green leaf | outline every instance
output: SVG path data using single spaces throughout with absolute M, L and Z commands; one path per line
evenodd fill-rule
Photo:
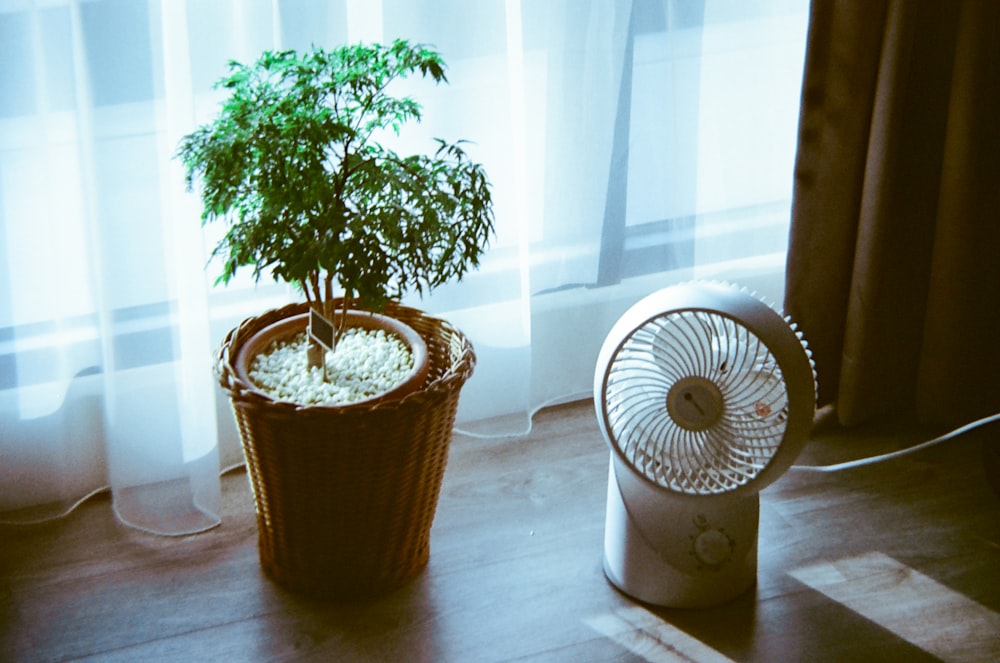
M 401 134 L 409 123 L 421 120 L 422 108 L 413 98 L 391 96 L 392 82 L 416 73 L 446 83 L 444 62 L 431 47 L 397 39 L 389 46 L 358 44 L 327 50 L 316 47 L 302 54 L 292 51 L 264 51 L 255 63 L 247 65 L 232 61 L 227 74 L 216 86 L 229 91 L 217 118 L 182 139 L 176 155 L 184 164 L 185 186 L 199 192 L 203 202 L 202 223 L 224 219 L 229 229 L 212 254 L 224 259 L 223 271 L 216 282 L 228 283 L 239 268 L 250 267 L 256 279 L 269 269 L 276 278 L 301 284 L 328 272 L 346 293 L 356 293 L 365 305 L 377 307 L 410 291 L 422 294 L 476 266 L 494 230 L 490 185 L 481 166 L 470 161 L 460 142 L 435 139 L 430 153 L 402 156 L 371 139 L 382 129 Z

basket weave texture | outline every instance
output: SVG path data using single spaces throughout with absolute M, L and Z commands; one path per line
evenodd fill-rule
M 390 303 L 384 313 L 412 327 L 428 345 L 430 368 L 423 388 L 402 398 L 372 405 L 302 406 L 268 398 L 240 380 L 232 366 L 240 346 L 256 332 L 285 317 L 308 312 L 307 303 L 286 306 L 249 319 L 230 332 L 219 353 L 218 377 L 229 395 L 241 437 L 257 513 L 259 555 L 263 570 L 277 583 L 294 592 L 334 599 L 353 600 L 375 597 L 399 587 L 418 574 L 429 561 L 430 533 L 445 469 L 461 387 L 472 374 L 476 358 L 469 339 L 446 322 L 409 307 Z

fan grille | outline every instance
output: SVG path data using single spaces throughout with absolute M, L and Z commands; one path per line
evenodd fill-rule
M 612 441 L 635 470 L 663 488 L 682 493 L 701 495 L 726 493 L 753 480 L 771 461 L 784 439 L 788 417 L 788 404 L 784 379 L 775 356 L 751 330 L 724 314 L 700 310 L 677 310 L 655 317 L 631 332 L 610 360 L 604 380 L 605 413 Z

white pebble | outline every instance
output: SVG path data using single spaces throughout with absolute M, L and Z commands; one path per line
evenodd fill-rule
M 367 399 L 388 391 L 404 381 L 413 368 L 413 357 L 408 347 L 398 337 L 380 330 L 367 330 L 355 328 L 346 330 L 335 352 L 326 352 L 326 363 L 329 381 L 324 382 L 321 368 L 309 369 L 307 360 L 308 340 L 304 331 L 288 341 L 274 344 L 267 350 L 255 356 L 251 364 L 249 376 L 258 387 L 276 399 L 290 401 L 303 405 L 345 405 Z

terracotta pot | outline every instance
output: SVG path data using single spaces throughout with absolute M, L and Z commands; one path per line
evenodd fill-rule
M 351 310 L 347 312 L 347 327 L 369 330 L 381 330 L 394 335 L 408 345 L 413 358 L 413 368 L 402 382 L 390 390 L 361 401 L 357 401 L 348 405 L 372 405 L 386 400 L 401 398 L 419 389 L 426 380 L 429 368 L 428 346 L 416 331 L 402 322 L 384 315 Z M 267 398 L 273 398 L 249 377 L 249 371 L 254 357 L 269 348 L 273 342 L 290 339 L 306 330 L 310 314 L 304 313 L 276 321 L 258 330 L 240 346 L 233 367 L 237 375 L 255 390 Z M 324 405 L 318 407 L 345 407 L 338 405 Z M 342 314 L 338 312 L 337 321 Z

